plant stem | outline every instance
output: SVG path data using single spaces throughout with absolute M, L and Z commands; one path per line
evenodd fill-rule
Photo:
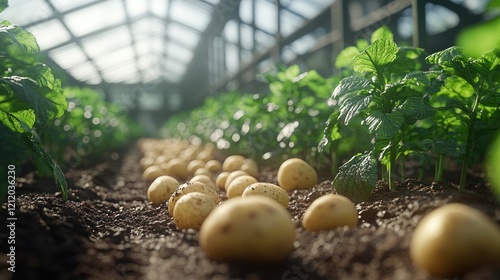
M 438 182 L 442 181 L 442 178 L 444 166 L 444 154 L 440 153 L 438 159 L 436 163 L 434 181 Z
M 396 162 L 396 145 L 392 144 L 391 143 L 390 152 L 389 150 L 390 156 L 390 160 L 388 166 L 388 179 L 389 189 L 391 190 L 395 190 L 394 182 Z
M 332 153 L 331 151 L 331 174 L 335 177 L 339 170 L 339 162 L 337 153 L 333 151 Z
M 473 104 L 472 109 L 469 115 L 469 120 L 467 125 L 468 129 L 466 144 L 466 148 L 462 163 L 461 170 L 459 188 L 460 190 L 464 190 L 466 186 L 467 173 L 471 156 L 474 149 L 474 140 L 475 130 L 474 123 L 476 119 L 476 111 L 479 104 L 479 94 L 477 94 Z

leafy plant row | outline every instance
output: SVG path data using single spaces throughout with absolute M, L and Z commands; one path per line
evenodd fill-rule
M 0 149 L 2 156 L 0 162 L 3 174 L 7 174 L 7 168 L 14 165 L 18 169 L 31 158 L 39 176 L 52 176 L 64 199 L 67 199 L 67 184 L 61 167 L 73 167 L 84 159 L 91 157 L 124 143 L 140 133 L 139 127 L 128 119 L 123 109 L 108 103 L 96 92 L 91 89 L 63 88 L 61 81 L 54 76 L 50 68 L 43 63 L 44 58 L 40 52 L 36 39 L 32 34 L 7 21 L 2 21 L 0 25 L 0 70 L 2 74 L 0 81 L 0 131 L 2 138 Z M 7 180 L 3 180 L 0 186 L 0 202 L 5 199 L 7 192 Z M 6 1 L 0 1 L 0 12 L 8 6 Z
M 325 79 L 312 70 L 301 74 L 296 65 L 272 75 L 266 75 L 269 86 L 269 93 L 251 94 L 229 93 L 208 98 L 202 107 L 170 119 L 163 129 L 163 136 L 184 138 L 195 137 L 202 141 L 213 142 L 220 148 L 226 148 L 258 158 L 268 159 L 274 157 L 301 156 L 311 161 L 318 158 L 318 151 L 330 156 L 336 191 L 356 201 L 366 200 L 381 175 L 391 189 L 395 189 L 395 181 L 404 179 L 407 162 L 416 162 L 421 175 L 425 166 L 434 166 L 434 180 L 442 181 L 445 159 L 450 160 L 461 165 L 459 188 L 465 188 L 469 166 L 482 160 L 495 134 L 500 127 L 500 49 L 494 49 L 478 58 L 468 58 L 458 46 L 428 55 L 424 49 L 397 45 L 390 30 L 384 26 L 373 33 L 370 41 L 360 39 L 356 45 L 344 49 L 337 58 L 336 65 L 342 74 Z

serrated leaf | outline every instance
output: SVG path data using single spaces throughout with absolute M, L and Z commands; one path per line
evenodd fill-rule
M 332 94 L 332 99 L 336 99 L 342 96 L 350 95 L 355 94 L 360 91 L 372 89 L 370 88 L 374 87 L 371 85 L 371 81 L 365 78 L 357 76 L 350 76 L 341 80 L 339 84 L 335 89 Z
M 371 193 L 374 188 L 378 177 L 377 172 L 377 162 L 370 152 L 366 154 L 359 154 L 354 156 L 340 167 L 339 170 L 332 183 L 339 194 L 347 197 L 356 203 L 364 201 L 368 199 Z
M 402 104 L 395 108 L 395 111 L 401 112 L 406 118 L 410 118 L 418 120 L 430 117 L 435 114 L 435 110 L 420 97 L 408 97 Z
M 394 61 L 398 52 L 398 46 L 394 41 L 385 39 L 380 39 L 373 43 L 361 53 L 354 57 L 354 71 L 361 72 L 370 72 L 376 74 L 385 66 L 390 63 Z
M 461 156 L 465 153 L 465 147 L 464 143 L 459 143 L 454 139 L 448 139 L 444 140 L 440 140 L 434 141 L 432 150 L 433 152 L 442 154 L 455 158 L 457 158 Z
M 340 112 L 339 117 L 339 121 L 343 122 L 346 125 L 348 125 L 352 118 L 353 118 L 368 107 L 370 103 L 374 96 L 368 95 L 358 95 L 356 96 L 350 96 L 343 100 L 340 106 L 339 111 Z
M 364 120 L 368 126 L 369 130 L 375 134 L 377 138 L 386 138 L 391 139 L 399 130 L 404 121 L 404 117 L 402 113 L 398 112 L 399 111 L 389 113 L 385 113 L 379 110 L 374 110 L 370 112 L 370 115 Z

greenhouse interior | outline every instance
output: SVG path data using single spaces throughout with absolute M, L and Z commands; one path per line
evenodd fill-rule
M 7 225 L 0 228 L 0 279 L 280 279 L 500 279 L 500 0 L 4 0 L 0 0 L 0 66 L 2 70 L 0 101 L 1 160 L 0 217 Z

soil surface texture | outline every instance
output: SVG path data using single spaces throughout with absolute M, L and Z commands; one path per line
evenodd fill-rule
M 467 190 L 459 192 L 452 183 L 439 183 L 409 179 L 397 185 L 396 191 L 389 191 L 384 183 L 379 183 L 368 201 L 356 204 L 359 215 L 358 227 L 316 232 L 308 232 L 303 229 L 300 222 L 306 208 L 317 198 L 324 194 L 336 192 L 327 176 L 320 176 L 320 183 L 310 190 L 298 190 L 291 192 L 289 209 L 297 228 L 295 248 L 291 255 L 283 263 L 271 265 L 255 265 L 244 263 L 225 263 L 208 260 L 198 244 L 198 232 L 193 230 L 178 230 L 164 205 L 154 207 L 147 201 L 146 192 L 148 185 L 142 180 L 139 162 L 141 155 L 138 146 L 132 146 L 111 159 L 89 166 L 68 170 L 66 174 L 69 190 L 69 201 L 63 201 L 52 180 L 39 178 L 30 171 L 17 175 L 15 222 L 15 273 L 8 272 L 11 246 L 6 243 L 11 229 L 4 225 L 0 229 L 0 279 L 180 279 L 253 279 L 292 280 L 321 279 L 435 279 L 412 264 L 408 251 L 412 231 L 425 214 L 439 206 L 452 202 L 461 202 L 478 209 L 500 224 L 500 207 L 483 183 L 471 183 Z M 500 268 L 484 268 L 453 279 L 500 279 Z M 277 168 L 266 167 L 261 169 L 259 181 L 276 182 Z M 8 221 L 7 203 L 0 210 L 0 221 Z

